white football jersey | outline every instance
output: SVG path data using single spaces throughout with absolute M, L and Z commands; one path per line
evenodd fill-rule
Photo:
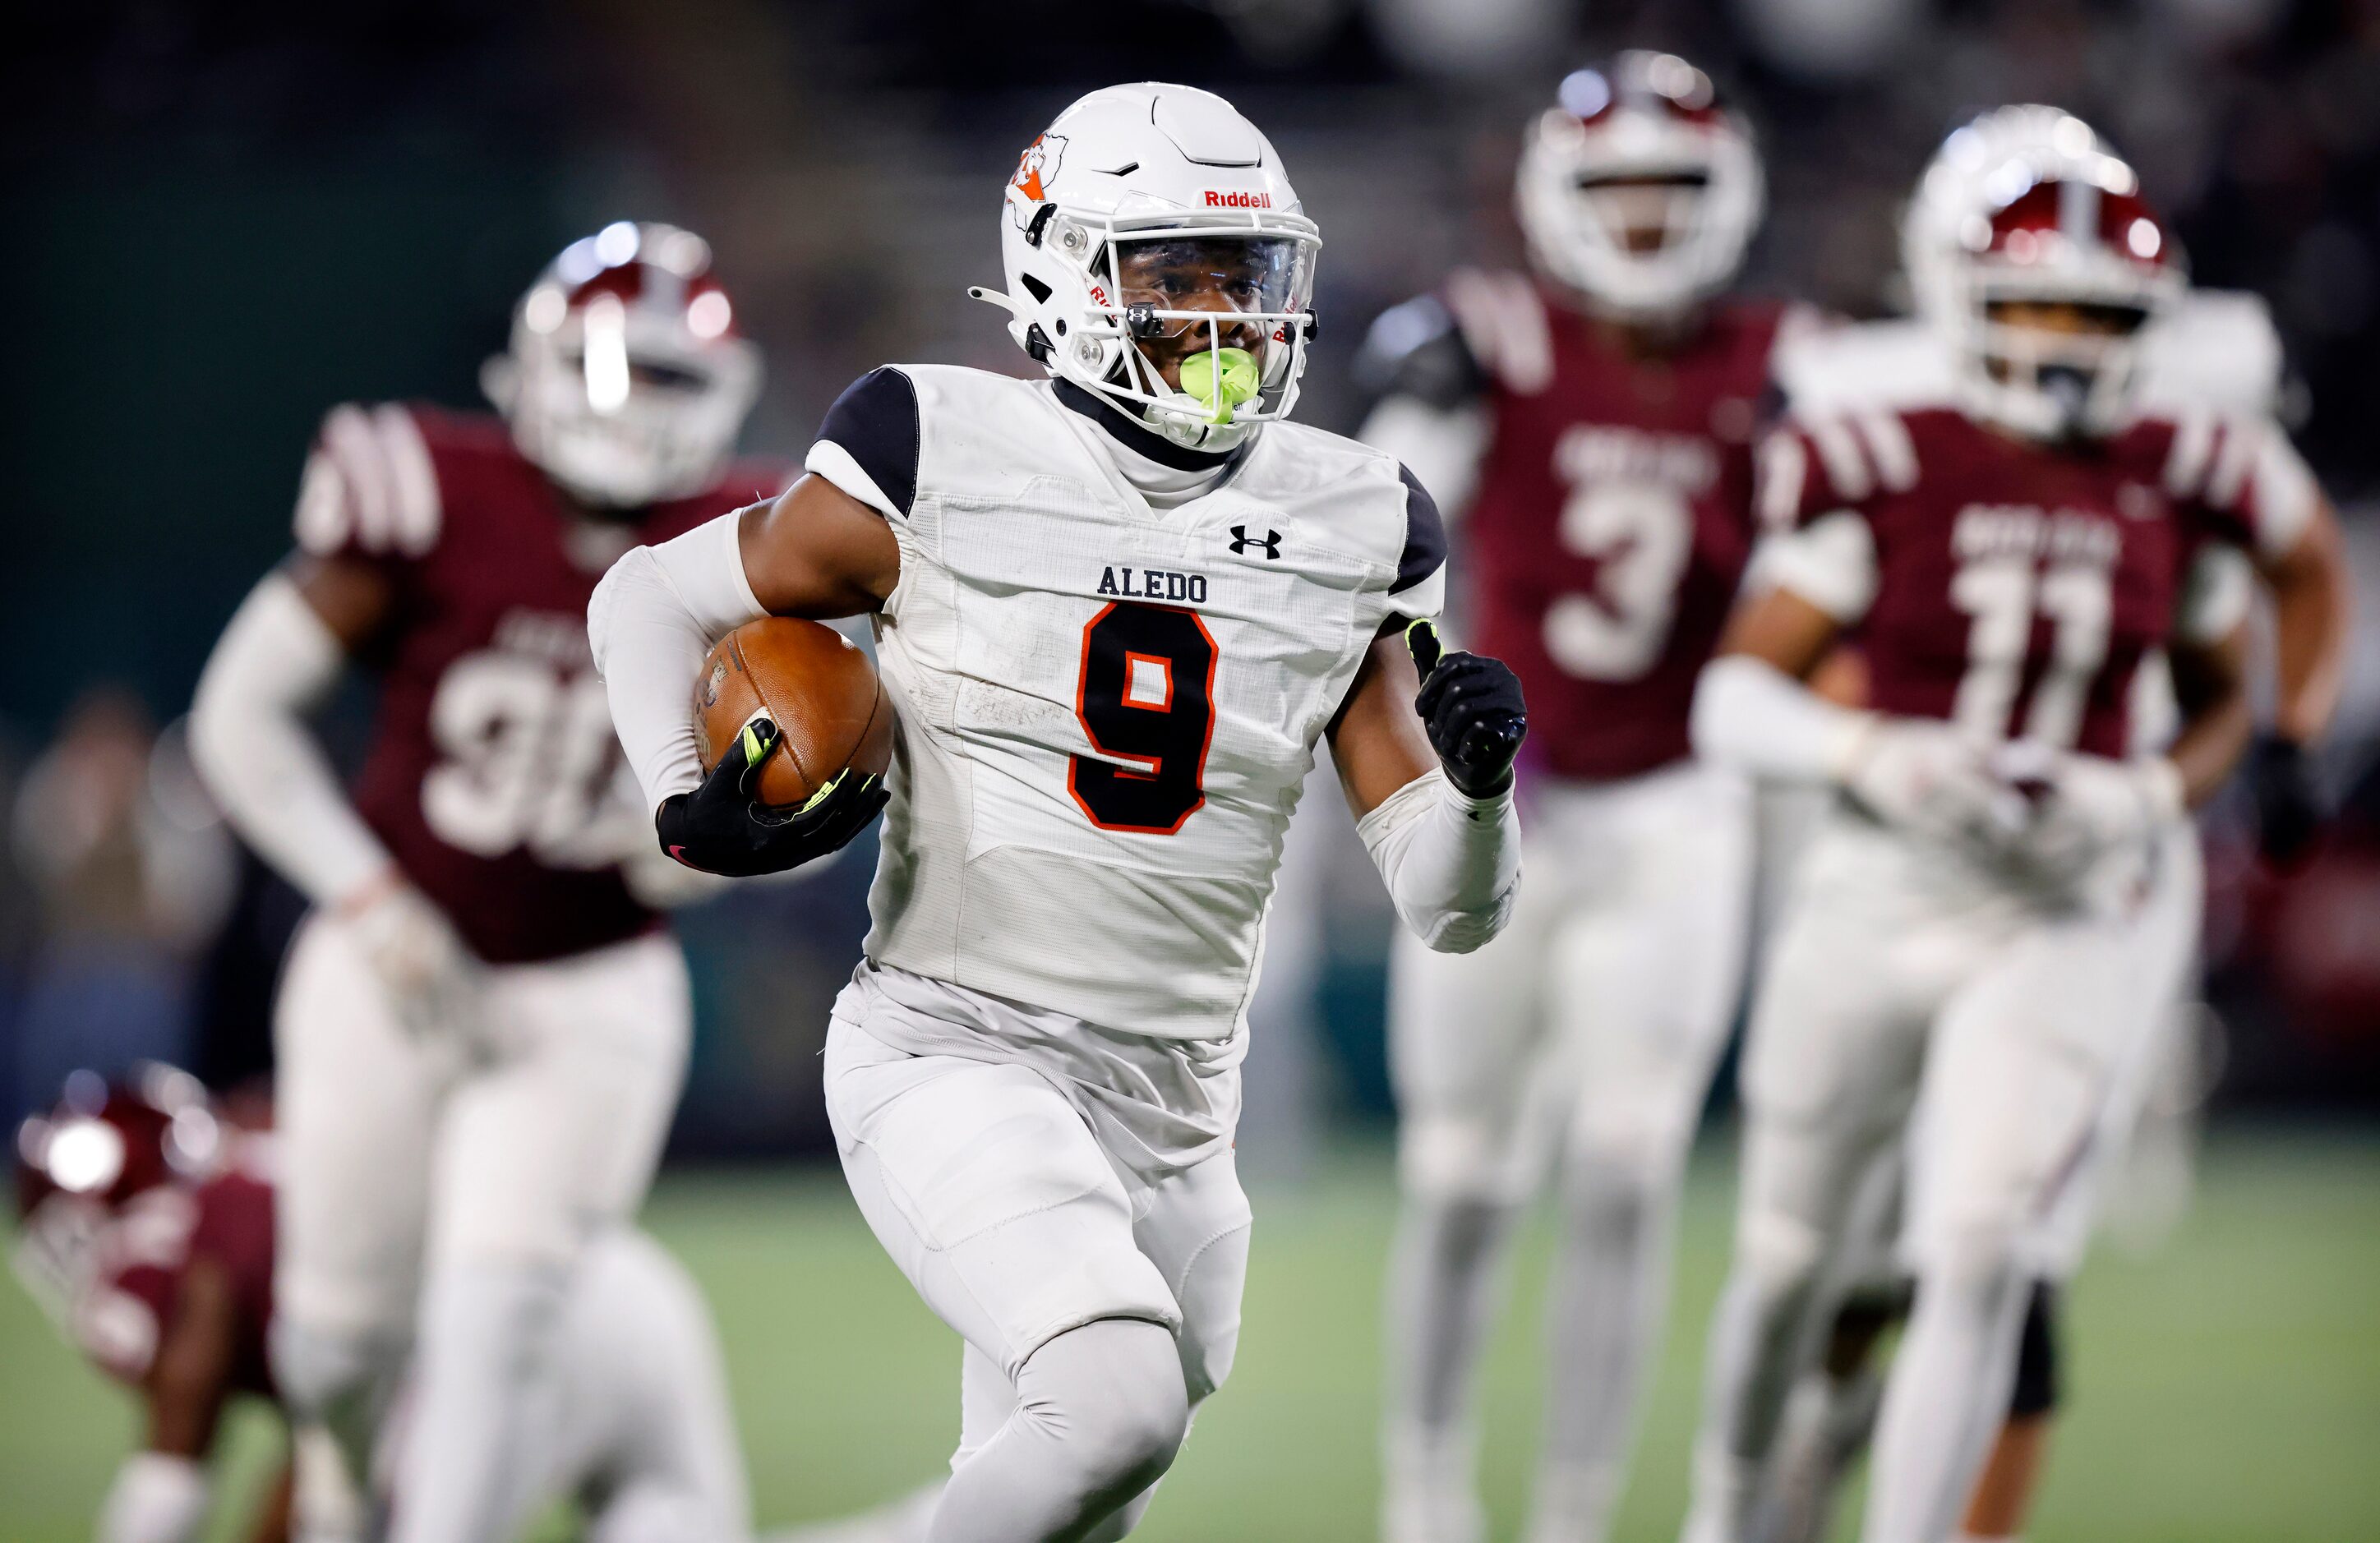
M 1289 422 L 1267 426 L 1213 490 L 1167 511 L 1152 506 L 1120 472 L 1094 413 L 1114 413 L 1076 388 L 953 367 L 905 365 L 864 376 L 832 409 L 807 465 L 886 515 L 900 542 L 902 577 L 877 621 L 880 669 L 902 717 L 866 953 L 872 960 L 1128 1034 L 1207 1040 L 1234 1034 L 1253 986 L 1283 833 L 1323 733 L 1384 622 L 1437 614 L 1444 595 L 1444 541 L 1434 505 L 1394 460 L 1353 440 Z M 1131 429 L 1138 453 L 1162 457 L 1173 449 Z

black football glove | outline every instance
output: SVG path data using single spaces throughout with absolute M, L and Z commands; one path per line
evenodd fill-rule
M 2258 813 L 2261 850 L 2267 860 L 2279 868 L 2291 867 L 2306 855 L 2329 814 L 2312 754 L 2300 743 L 2276 737 L 2264 739 L 2253 748 L 2249 764 L 2250 782 Z
M 722 876 L 747 877 L 783 871 L 840 850 L 877 816 L 890 796 L 880 775 L 844 770 L 797 809 L 759 804 L 755 795 L 760 767 L 779 741 L 780 731 L 771 719 L 755 717 L 697 790 L 663 800 L 655 821 L 662 851 L 685 866 Z
M 1500 661 L 1465 651 L 1444 652 L 1433 624 L 1424 620 L 1411 623 L 1404 636 L 1424 682 L 1415 701 L 1430 742 L 1452 784 L 1467 796 L 1488 798 L 1512 786 L 1513 763 L 1526 733 L 1526 719 L 1522 689 L 1516 674 Z

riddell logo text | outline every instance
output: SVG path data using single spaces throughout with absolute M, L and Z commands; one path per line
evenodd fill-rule
M 1209 189 L 1205 192 L 1205 205 L 1209 208 L 1269 209 L 1273 207 L 1269 194 L 1265 192 L 1223 191 Z

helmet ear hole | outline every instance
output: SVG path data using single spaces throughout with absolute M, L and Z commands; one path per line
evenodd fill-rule
M 1052 286 L 1032 274 L 1026 273 L 1020 276 L 1021 286 L 1032 296 L 1037 304 L 1047 304 L 1053 292 Z

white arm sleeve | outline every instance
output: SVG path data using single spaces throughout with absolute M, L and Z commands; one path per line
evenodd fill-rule
M 1873 604 L 1877 582 L 1877 563 L 1871 529 L 1864 517 L 1850 511 L 1839 511 L 1822 516 L 1803 529 L 1764 537 L 1754 553 L 1745 583 L 1745 589 L 1782 589 L 1789 590 L 1847 627 L 1862 620 Z
M 274 572 L 257 585 L 230 622 L 202 672 L 190 716 L 190 749 L 200 776 L 236 830 L 274 868 L 319 905 L 334 905 L 388 870 L 391 856 L 358 816 L 305 720 L 334 690 L 347 662 L 343 645 L 286 576 Z
M 204 1469 L 192 1459 L 150 1451 L 130 1453 L 119 1467 L 103 1506 L 96 1531 L 98 1543 L 191 1543 L 199 1537 L 210 1502 L 209 1482 Z
M 1692 707 L 1690 733 L 1696 754 L 1760 777 L 1796 783 L 1835 783 L 1847 773 L 1874 716 L 1829 702 L 1765 661 L 1743 655 L 1723 655 L 1712 660 L 1701 672 Z
M 661 545 L 633 549 L 618 560 L 597 586 L 589 605 L 589 634 L 593 661 L 603 680 L 615 729 L 650 811 L 674 795 L 692 790 L 700 781 L 700 762 L 691 707 L 696 679 L 706 653 L 720 638 L 764 614 L 749 585 L 739 551 L 739 512 L 722 516 Z
M 1505 926 L 1517 895 L 1520 874 L 1519 825 L 1511 790 L 1485 800 L 1465 797 L 1436 769 L 1401 789 L 1358 821 L 1358 831 L 1402 919 L 1429 948 L 1442 953 L 1468 953 L 1489 942 Z

